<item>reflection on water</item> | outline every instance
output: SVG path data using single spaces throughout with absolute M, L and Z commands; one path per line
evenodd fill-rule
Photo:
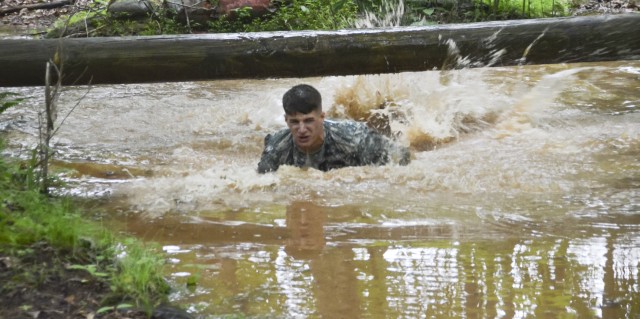
M 171 299 L 203 317 L 357 318 L 635 318 L 640 310 L 640 64 L 637 60 L 594 64 L 533 66 L 349 77 L 109 86 L 93 87 L 70 115 L 54 140 L 57 150 L 55 168 L 70 185 L 66 192 L 98 201 L 108 213 L 110 226 L 161 244 L 167 257 L 167 275 L 176 289 Z M 332 117 L 363 119 L 377 113 L 391 119 L 388 129 L 400 142 L 411 147 L 414 159 L 409 166 L 355 167 L 325 172 L 285 167 L 272 174 L 259 175 L 255 172 L 265 134 L 285 126 L 279 101 L 283 92 L 301 81 L 313 84 L 324 94 L 325 106 Z M 34 107 L 8 110 L 0 119 L 0 128 L 9 139 L 8 156 L 27 157 L 36 133 Z M 61 108 L 68 110 L 87 92 L 85 87 L 70 88 L 61 98 Z M 30 98 L 29 105 L 41 104 L 40 88 L 12 89 Z M 196 287 L 186 285 L 189 275 L 198 278 Z
M 286 208 L 286 225 L 288 233 L 287 241 L 284 249 L 287 254 L 295 258 L 302 259 L 308 258 L 320 254 L 325 245 L 325 235 L 324 231 L 326 216 L 327 212 L 323 211 L 322 208 L 305 202 L 293 202 Z
M 213 314 L 243 313 L 248 316 L 274 314 L 278 317 L 330 318 L 352 318 L 365 317 L 394 318 L 405 317 L 556 318 L 567 313 L 572 317 L 629 318 L 640 310 L 638 302 L 638 263 L 640 256 L 639 218 L 635 216 L 615 216 L 615 223 L 569 218 L 553 221 L 553 227 L 526 225 L 520 220 L 489 222 L 467 228 L 456 225 L 386 225 L 364 226 L 355 222 L 361 213 L 351 210 L 342 212 L 308 203 L 296 202 L 270 213 L 274 224 L 238 223 L 234 212 L 207 218 L 168 217 L 150 222 L 137 217 L 126 222 L 122 227 L 130 233 L 162 243 L 172 263 L 167 271 L 177 286 L 175 300 L 188 301 L 194 312 Z M 184 273 L 199 277 L 198 288 L 187 288 Z M 476 232 L 494 233 L 493 238 L 477 239 Z M 502 231 L 504 226 L 510 226 L 513 231 Z

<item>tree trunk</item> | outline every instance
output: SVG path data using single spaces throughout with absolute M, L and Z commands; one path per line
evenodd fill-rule
M 255 78 L 299 77 L 391 73 L 456 68 L 604 61 L 632 59 L 640 59 L 640 14 L 524 20 L 385 29 L 317 32 L 289 32 L 128 37 L 50 39 L 46 40 L 14 39 L 0 40 L 0 86 L 43 86 L 45 63 L 52 58 L 65 64 L 64 84 L 79 84 L 140 83 Z

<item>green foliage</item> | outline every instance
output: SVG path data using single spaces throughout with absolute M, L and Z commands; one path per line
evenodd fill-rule
M 19 95 L 15 93 L 7 92 L 0 92 L 0 114 L 7 110 L 9 108 L 14 106 L 18 104 L 24 100 L 23 98 L 19 98 Z
M 15 246 L 27 246 L 40 241 L 47 242 L 61 249 L 74 252 L 81 247 L 82 238 L 93 238 L 102 248 L 111 240 L 102 228 L 93 224 L 86 222 L 70 200 L 65 198 L 52 198 L 41 194 L 37 173 L 35 156 L 31 161 L 19 163 L 8 163 L 0 157 L 0 197 L 2 201 L 0 205 L 0 244 Z
M 0 157 L 0 250 L 18 255 L 28 252 L 30 246 L 42 242 L 87 262 L 68 266 L 72 269 L 82 269 L 99 278 L 109 277 L 114 295 L 113 304 L 118 304 L 124 300 L 150 307 L 164 300 L 169 287 L 165 282 L 162 274 L 163 260 L 161 256 L 134 239 L 125 239 L 116 237 L 101 225 L 86 219 L 86 213 L 82 212 L 74 202 L 67 198 L 53 198 L 40 193 L 34 162 L 20 163 L 10 163 Z M 39 278 L 32 278 L 35 282 Z
M 84 270 L 88 272 L 93 276 L 98 277 L 108 277 L 109 275 L 107 272 L 99 271 L 97 264 L 79 265 L 75 264 L 77 265 L 71 265 L 67 267 L 67 269 Z
M 537 1 L 527 0 L 484 0 L 482 3 L 484 6 L 490 17 L 495 17 L 497 18 L 503 16 L 507 18 L 517 16 L 524 18 L 533 18 L 557 16 L 563 16 L 567 14 L 566 9 L 568 4 L 568 0 L 541 0 Z
M 400 25 L 419 25 L 423 24 L 473 22 L 514 19 L 533 18 L 556 16 L 563 16 L 567 14 L 566 8 L 569 0 L 450 0 L 440 1 L 424 0 L 404 0 L 404 10 Z M 398 9 L 400 0 L 359 0 L 358 5 L 359 11 L 376 17 L 381 20 L 387 15 Z
M 173 19 L 173 15 L 167 10 L 163 8 L 151 13 L 146 17 L 138 18 L 128 18 L 111 14 L 107 11 L 108 5 L 108 1 L 100 0 L 92 3 L 88 10 L 80 11 L 68 16 L 64 16 L 58 19 L 46 37 L 53 38 L 72 36 L 100 37 L 109 36 L 125 36 L 175 34 L 179 34 L 190 33 L 190 28 Z
M 46 36 L 49 38 L 55 38 L 72 35 L 80 34 L 91 35 L 90 31 L 94 26 L 94 20 L 95 20 L 105 15 L 108 3 L 106 1 L 98 0 L 89 3 L 89 7 L 85 10 L 73 12 L 69 15 L 64 15 L 57 19 L 53 26 Z
M 152 306 L 153 300 L 148 299 L 148 296 L 168 293 L 169 287 L 161 274 L 161 270 L 164 263 L 163 258 L 150 247 L 145 246 L 133 239 L 126 239 L 115 252 L 118 263 L 118 270 L 112 280 L 112 290 L 118 295 L 124 295 L 136 301 L 145 301 L 145 306 Z
M 126 304 L 119 304 L 115 306 L 108 306 L 100 308 L 97 312 L 96 310 L 96 314 L 100 315 L 108 312 L 113 311 L 128 309 L 133 307 L 133 305 L 124 303 Z
M 331 30 L 351 28 L 358 19 L 375 17 L 379 21 L 387 21 L 389 15 L 400 15 L 397 19 L 401 25 L 419 25 L 441 23 L 473 22 L 497 20 L 561 16 L 566 15 L 570 0 L 446 0 L 442 1 L 424 0 L 401 0 L 384 0 L 273 0 L 275 7 L 273 11 L 257 18 L 250 7 L 237 8 L 232 14 L 201 24 L 192 21 L 188 23 L 179 20 L 175 12 L 160 5 L 146 17 L 136 18 L 117 17 L 107 11 L 107 1 L 101 0 L 92 3 L 89 9 L 59 19 L 54 28 L 46 37 L 53 38 L 67 36 L 108 36 L 181 34 L 199 32 L 208 32 L 213 33 L 306 30 Z
M 357 12 L 357 6 L 353 1 L 341 0 L 294 0 L 281 6 L 272 14 L 262 17 L 253 19 L 249 8 L 244 8 L 236 10 L 233 17 L 223 17 L 219 20 L 215 21 L 209 23 L 209 32 L 246 32 L 269 31 L 312 30 L 328 30 L 346 28 L 356 16 Z
M 358 11 L 361 12 L 369 11 L 370 12 L 377 12 L 381 11 L 384 7 L 386 2 L 386 0 L 357 0 L 356 3 L 358 7 Z
M 346 28 L 357 15 L 357 6 L 353 0 L 293 0 L 291 1 L 282 1 L 282 5 L 273 13 L 260 17 L 254 17 L 250 7 L 245 7 L 235 10 L 231 16 L 223 16 L 218 20 L 212 21 L 204 25 L 194 23 L 186 24 L 178 21 L 175 13 L 163 7 L 157 10 L 145 18 L 130 19 L 114 16 L 107 11 L 107 3 L 103 1 L 94 2 L 88 10 L 61 17 L 47 34 L 47 38 L 56 38 L 66 36 L 111 36 L 180 34 L 196 32 L 246 32 L 269 31 L 306 30 L 325 30 Z
M 566 8 L 569 0 L 490 0 L 468 1 L 459 0 L 450 2 L 446 5 L 431 7 L 435 10 L 424 15 L 429 19 L 437 20 L 439 23 L 456 22 L 474 22 L 500 20 L 549 17 L 554 16 L 563 16 L 567 14 Z M 429 8 L 429 6 L 415 6 L 415 8 Z

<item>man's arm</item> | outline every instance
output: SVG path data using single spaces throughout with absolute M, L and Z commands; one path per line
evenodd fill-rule
M 278 170 L 279 166 L 284 165 L 292 165 L 293 163 L 292 151 L 293 143 L 291 135 L 288 129 L 284 129 L 273 134 L 269 134 L 265 137 L 264 144 L 264 149 L 259 163 L 258 164 L 258 171 L 260 174 Z
M 262 174 L 273 171 L 275 171 L 279 168 L 278 162 L 278 158 L 275 153 L 274 146 L 270 144 L 270 142 L 272 135 L 268 134 L 264 140 L 264 149 L 257 169 L 258 173 Z
M 403 165 L 407 165 L 410 161 L 410 153 L 409 149 L 396 143 L 387 137 L 370 130 L 361 144 L 359 154 L 363 165 L 384 165 L 388 163 L 393 163 Z

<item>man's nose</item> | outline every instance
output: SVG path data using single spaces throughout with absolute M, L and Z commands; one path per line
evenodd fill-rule
M 301 123 L 298 128 L 298 132 L 303 133 L 307 131 L 307 128 L 305 124 L 303 123 Z

